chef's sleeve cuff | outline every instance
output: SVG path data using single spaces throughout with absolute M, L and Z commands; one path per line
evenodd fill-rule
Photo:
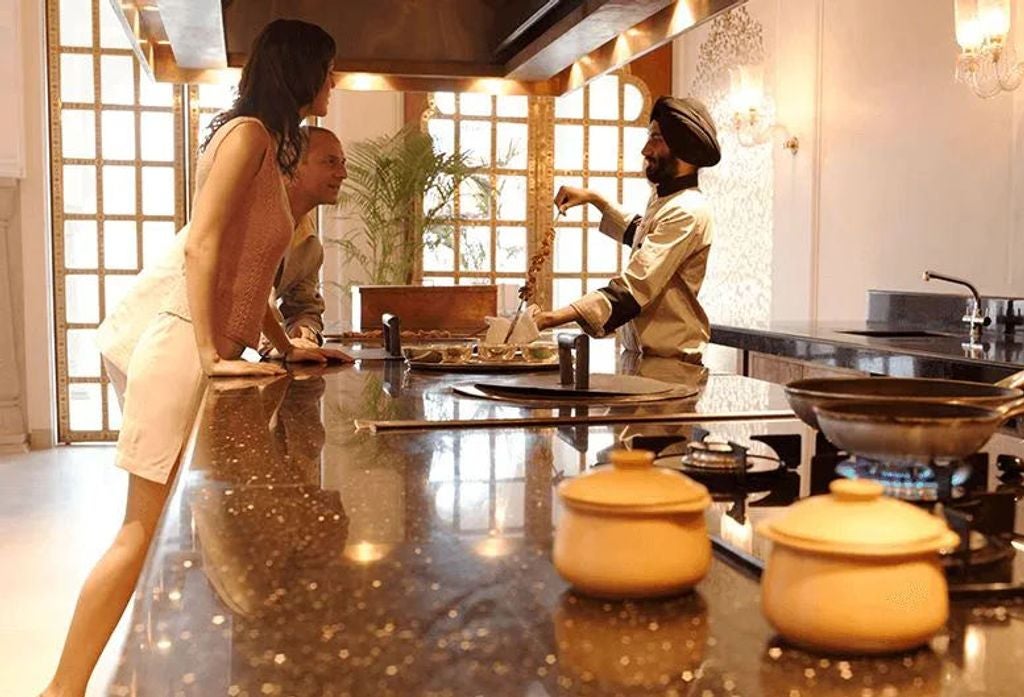
M 636 318 L 641 312 L 642 308 L 627 286 L 619 278 L 613 278 L 608 285 L 597 292 L 604 294 L 609 302 L 611 310 L 603 327 L 605 333 L 612 333 L 619 327 Z
M 599 226 L 600 232 L 619 241 L 623 241 L 623 236 L 635 216 L 617 205 L 613 203 L 609 203 L 601 219 Z
M 576 310 L 580 318 L 579 323 L 587 334 L 596 338 L 600 338 L 606 335 L 604 328 L 606 323 L 612 312 L 612 307 L 607 296 L 598 290 L 585 295 L 572 303 L 572 307 Z

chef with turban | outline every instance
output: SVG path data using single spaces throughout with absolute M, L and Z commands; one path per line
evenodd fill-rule
M 698 187 L 698 169 L 716 165 L 721 158 L 714 123 L 703 103 L 691 98 L 660 97 L 652 108 L 648 140 L 642 151 L 646 176 L 654 188 L 643 217 L 631 215 L 593 191 L 566 186 L 559 189 L 554 202 L 562 210 L 589 202 L 601 213 L 600 231 L 632 249 L 627 266 L 605 287 L 587 294 L 566 307 L 537 314 L 535 318 L 539 330 L 577 321 L 590 336 L 605 337 L 620 328 L 624 350 L 697 363 L 710 336 L 709 321 L 697 298 L 705 273 L 712 237 L 712 222 L 708 203 Z

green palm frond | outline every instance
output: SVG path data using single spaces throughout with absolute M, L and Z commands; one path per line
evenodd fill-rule
M 344 237 L 326 240 L 341 250 L 346 264 L 356 262 L 367 271 L 371 284 L 406 284 L 411 282 L 419 251 L 425 244 L 428 248 L 452 244 L 454 229 L 450 219 L 454 198 L 464 182 L 472 182 L 474 205 L 484 205 L 494 197 L 488 176 L 470 162 L 468 153 L 447 154 L 436 150 L 431 136 L 412 123 L 396 133 L 352 144 L 347 151 L 348 176 L 338 198 L 337 207 L 343 219 L 354 225 Z

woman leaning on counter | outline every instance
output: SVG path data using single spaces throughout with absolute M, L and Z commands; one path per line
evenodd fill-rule
M 327 115 L 336 43 L 321 27 L 296 20 L 277 20 L 267 25 L 256 39 L 243 69 L 234 106 L 214 119 L 198 163 L 194 213 L 163 261 L 141 273 L 120 306 L 105 319 L 97 334 L 105 369 L 123 405 L 123 424 L 118 438 L 116 463 L 130 472 L 125 517 L 115 539 L 91 572 L 81 591 L 57 670 L 43 697 L 84 696 L 90 675 L 135 586 L 181 454 L 187 432 L 207 377 L 285 373 L 281 366 L 239 360 L 244 347 L 257 347 L 262 329 L 287 360 L 325 362 L 329 354 L 322 349 L 294 348 L 267 303 L 276 271 L 288 247 L 294 226 L 281 174 L 291 175 L 300 159 L 304 138 L 298 126 L 304 117 Z
M 698 187 L 698 169 L 718 164 L 721 155 L 713 121 L 703 104 L 692 98 L 659 97 L 652 109 L 648 140 L 643 150 L 646 177 L 655 187 L 643 217 L 631 215 L 593 191 L 563 186 L 554 199 L 560 210 L 590 202 L 602 213 L 600 231 L 632 249 L 627 266 L 607 287 L 587 294 L 568 306 L 536 315 L 537 328 L 542 330 L 575 321 L 591 336 L 604 337 L 621 327 L 624 350 L 698 363 L 710 335 L 709 321 L 697 298 L 705 273 L 712 237 L 712 223 L 708 203 Z

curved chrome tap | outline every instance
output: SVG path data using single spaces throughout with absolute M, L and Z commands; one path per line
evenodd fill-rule
M 923 281 L 939 280 L 964 286 L 970 291 L 971 298 L 968 302 L 967 309 L 961 321 L 969 325 L 970 336 L 972 344 L 980 338 L 982 329 L 990 323 L 990 319 L 983 313 L 980 294 L 974 285 L 967 280 L 939 273 L 929 270 L 924 270 L 923 275 Z

